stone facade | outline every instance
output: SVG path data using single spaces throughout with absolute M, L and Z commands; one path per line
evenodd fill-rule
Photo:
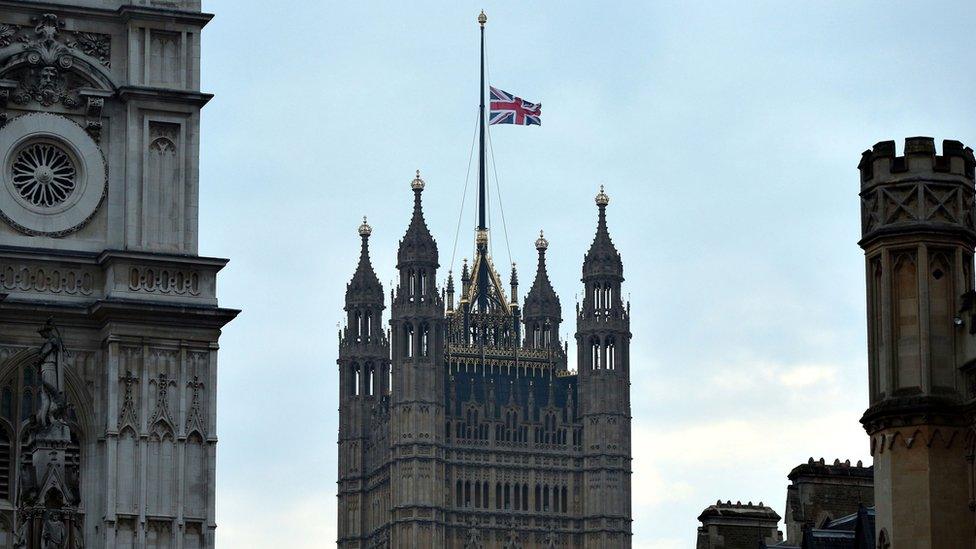
M 41 398 L 35 349 L 45 341 L 37 332 L 50 316 L 64 335 L 64 388 L 71 442 L 65 451 L 69 481 L 79 498 L 82 528 L 71 544 L 97 548 L 214 548 L 217 348 L 220 331 L 238 312 L 217 306 L 216 277 L 227 261 L 197 255 L 199 112 L 212 96 L 200 91 L 200 34 L 211 16 L 200 12 L 199 0 L 81 0 L 44 3 L 0 0 L 0 299 L 0 408 L 0 547 L 10 547 L 27 489 L 21 470 L 31 461 L 22 437 Z
M 773 509 L 760 503 L 754 506 L 751 501 L 746 504 L 719 501 L 704 510 L 698 518 L 702 525 L 698 529 L 696 549 L 750 549 L 762 547 L 766 544 L 774 544 L 782 541 L 782 534 L 778 529 L 780 517 Z
M 856 514 L 861 507 L 873 507 L 874 501 L 873 466 L 864 467 L 860 461 L 852 466 L 849 460 L 843 462 L 836 460 L 830 465 L 822 458 L 816 462 L 811 456 L 808 462 L 797 466 L 788 475 L 790 482 L 787 491 L 785 518 L 787 541 L 790 545 L 802 546 L 805 529 L 818 528 L 835 519 Z
M 863 154 L 859 165 L 863 247 L 866 263 L 870 406 L 861 420 L 871 439 L 874 463 L 877 541 L 879 547 L 966 547 L 974 544 L 972 473 L 974 435 L 967 402 L 973 395 L 973 384 L 967 385 L 976 329 L 972 312 L 974 280 L 973 255 L 976 236 L 974 205 L 976 159 L 972 150 L 955 141 L 943 141 L 943 154 L 938 156 L 932 138 L 918 137 L 906 139 L 904 156 L 896 156 L 894 142 L 881 142 Z
M 444 290 L 437 289 L 438 251 L 423 217 L 422 196 L 425 184 L 418 174 L 412 183 L 414 213 L 398 250 L 399 285 L 391 293 L 390 329 L 383 331 L 384 291 L 370 263 L 368 240 L 372 230 L 365 222 L 360 228 L 361 257 L 346 294 L 347 325 L 339 335 L 340 419 L 339 437 L 338 546 L 342 548 L 537 548 L 550 547 L 617 548 L 631 545 L 631 496 L 629 306 L 621 299 L 622 261 L 608 234 L 606 215 L 609 198 L 602 191 L 597 195 L 598 217 L 596 235 L 584 260 L 582 281 L 587 291 L 576 313 L 577 372 L 567 370 L 567 345 L 558 339 L 563 310 L 546 272 L 547 240 L 541 235 L 535 243 L 539 255 L 535 279 L 521 307 L 514 267 L 507 293 L 488 253 L 488 231 L 477 232 L 478 254 L 470 268 L 464 263 L 459 294 L 451 272 Z

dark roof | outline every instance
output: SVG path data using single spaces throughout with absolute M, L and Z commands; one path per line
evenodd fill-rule
M 788 476 L 789 480 L 793 481 L 802 476 L 844 477 L 868 479 L 873 479 L 873 466 L 863 466 L 862 462 L 858 461 L 855 465 L 851 465 L 850 460 L 846 460 L 842 462 L 838 459 L 834 460 L 833 464 L 827 464 L 823 458 L 815 460 L 811 457 L 808 462 L 800 465 L 792 469 Z

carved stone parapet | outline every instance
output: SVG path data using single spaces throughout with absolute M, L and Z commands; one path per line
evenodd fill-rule
M 29 293 L 84 297 L 89 297 L 95 295 L 100 285 L 102 274 L 95 269 L 80 267 L 66 267 L 41 263 L 21 262 L 9 261 L 0 257 L 0 289 L 12 293 Z
M 976 163 L 972 149 L 965 147 L 957 141 L 946 140 L 943 144 L 943 155 L 936 155 L 934 139 L 916 136 L 905 141 L 905 156 L 896 157 L 894 141 L 881 142 L 863 153 L 859 167 L 861 175 L 862 246 L 875 237 L 890 234 L 919 231 L 946 232 L 962 236 L 970 242 L 976 242 L 976 228 L 974 224 L 974 170 Z
M 216 305 L 216 275 L 227 262 L 220 259 L 109 251 L 97 256 L 64 256 L 55 252 L 48 254 L 27 254 L 15 249 L 0 249 L 0 292 L 9 293 L 12 299 L 49 298 L 53 297 L 78 299 L 90 302 L 107 299 L 178 301 L 203 305 Z

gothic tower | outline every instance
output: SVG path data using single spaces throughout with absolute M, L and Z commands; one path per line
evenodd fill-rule
M 391 329 L 394 390 L 391 401 L 392 464 L 390 475 L 393 516 L 392 548 L 444 547 L 444 533 L 441 514 L 444 504 L 444 472 L 442 456 L 444 413 L 444 371 L 443 367 L 446 323 L 444 304 L 435 284 L 438 265 L 437 246 L 425 222 L 422 206 L 422 195 L 425 185 L 418 172 L 411 185 L 414 195 L 412 219 L 398 249 L 399 282 L 392 300 Z
M 209 548 L 215 545 L 216 385 L 220 330 L 239 312 L 218 307 L 215 280 L 228 260 L 198 255 L 200 111 L 212 97 L 200 89 L 200 34 L 212 16 L 201 12 L 199 0 L 55 0 L 48 2 L 9 0 L 0 3 L 0 546 L 9 547 L 22 532 L 26 508 L 36 503 L 37 463 L 24 421 L 51 402 L 40 370 L 63 366 L 58 395 L 69 432 L 55 462 L 65 473 L 64 503 L 70 500 L 80 528 L 65 538 L 54 514 L 44 518 L 49 546 L 103 548 L 160 547 Z M 65 350 L 56 361 L 38 331 L 50 317 Z
M 535 246 L 538 253 L 538 260 L 536 276 L 525 300 L 524 321 L 526 327 L 524 344 L 526 348 L 540 349 L 549 348 L 559 345 L 559 329 L 561 322 L 561 306 L 559 298 L 552 286 L 547 272 L 545 256 L 549 244 L 541 230 L 539 237 L 536 241 Z
M 860 164 L 862 227 L 861 245 L 866 255 L 870 405 L 861 420 L 872 440 L 879 547 L 964 547 L 973 545 L 973 517 L 969 506 L 964 417 L 960 410 L 965 390 L 959 369 L 964 363 L 964 331 L 957 315 L 963 304 L 963 295 L 973 289 L 973 252 L 976 239 L 973 222 L 974 186 L 974 152 L 956 141 L 943 141 L 943 155 L 937 156 L 932 138 L 918 137 L 906 139 L 904 156 L 896 157 L 894 141 L 881 142 L 863 154 Z
M 360 547 L 369 502 L 379 499 L 388 504 L 388 489 L 375 490 L 367 484 L 366 474 L 373 464 L 367 452 L 367 442 L 374 429 L 382 430 L 387 413 L 387 401 L 389 390 L 389 343 L 383 329 L 382 314 L 385 308 L 383 290 L 370 262 L 368 241 L 372 231 L 365 218 L 359 228 L 361 251 L 358 266 L 347 288 L 345 297 L 346 327 L 341 334 L 338 363 L 340 372 L 339 418 L 339 508 L 345 510 L 338 523 L 339 547 Z
M 578 307 L 576 338 L 577 342 L 580 401 L 583 432 L 584 479 L 583 484 L 585 547 L 615 547 L 630 543 L 631 519 L 630 479 L 631 473 L 630 435 L 629 310 L 621 298 L 621 285 L 624 279 L 622 261 L 608 233 L 606 214 L 609 199 L 602 187 L 596 198 L 598 210 L 598 223 L 595 237 L 584 259 L 582 274 L 584 293 L 582 307 Z

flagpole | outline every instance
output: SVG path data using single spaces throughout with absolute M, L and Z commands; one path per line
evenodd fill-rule
M 479 208 L 478 233 L 476 241 L 479 255 L 478 290 L 477 304 L 480 311 L 485 312 L 487 308 L 488 275 L 487 256 L 486 196 L 485 149 L 485 133 L 486 129 L 485 120 L 486 113 L 485 108 L 485 26 L 487 19 L 483 9 L 478 17 L 480 28 L 481 47 L 480 54 L 480 128 L 479 151 Z

